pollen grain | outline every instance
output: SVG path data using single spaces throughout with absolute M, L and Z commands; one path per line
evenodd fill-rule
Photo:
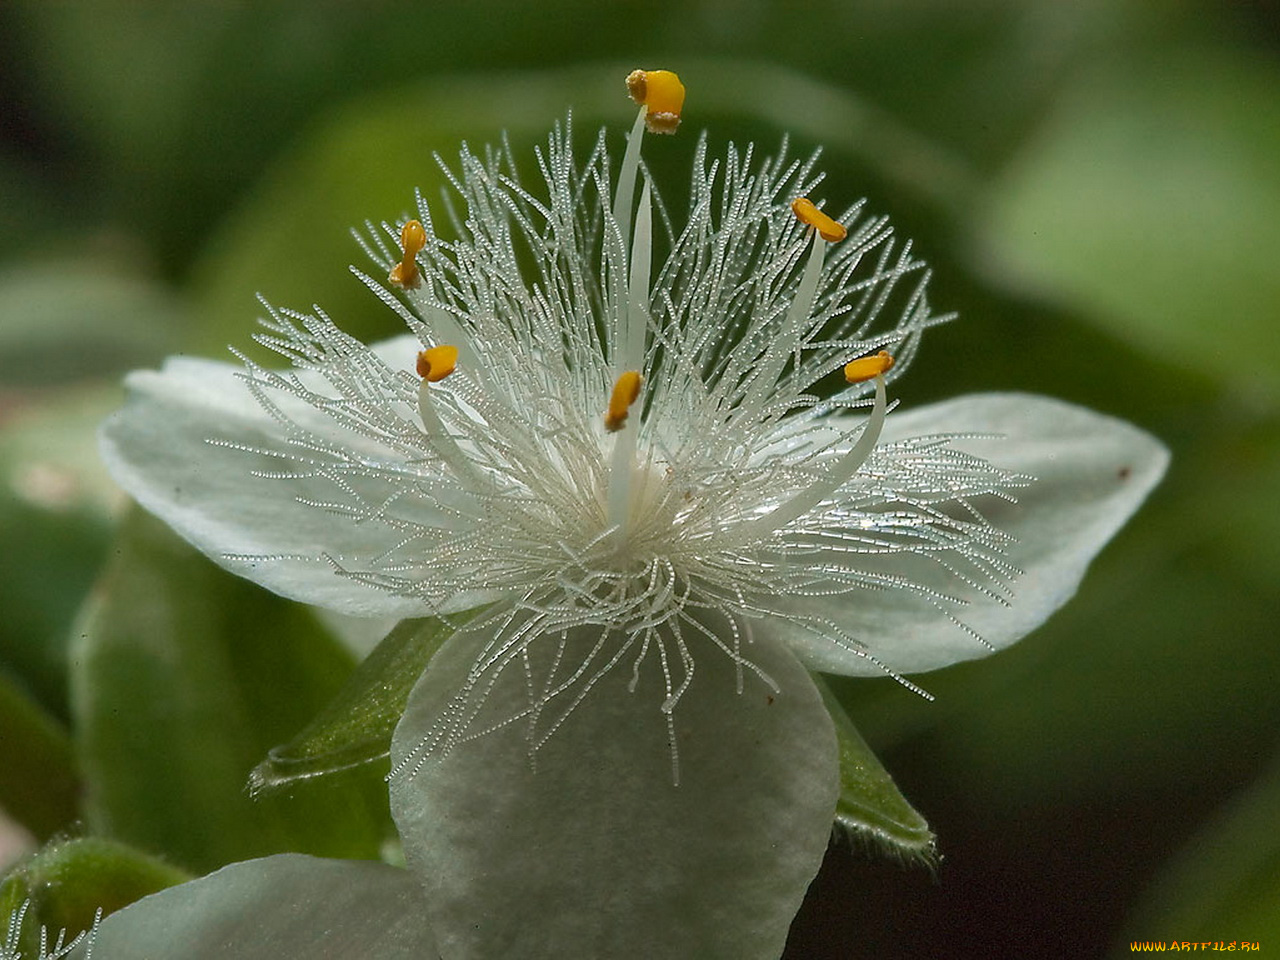
M 856 359 L 845 365 L 844 374 L 848 383 L 853 384 L 863 382 L 881 376 L 894 366 L 894 358 L 886 351 L 882 350 L 875 354 Z
M 823 240 L 833 243 L 843 240 L 847 235 L 847 229 L 841 224 L 821 211 L 808 199 L 804 197 L 794 199 L 791 205 L 793 213 L 802 223 L 814 227 Z
M 616 432 L 624 428 L 631 407 L 638 398 L 642 381 L 640 373 L 636 371 L 626 371 L 619 376 L 613 388 L 604 420 L 606 430 Z
M 390 270 L 389 281 L 406 289 L 416 288 L 420 284 L 421 280 L 416 261 L 417 254 L 424 248 L 426 241 L 425 229 L 420 221 L 414 219 L 406 222 L 401 231 L 401 243 L 403 250 L 402 261 Z
M 458 348 L 451 345 L 443 344 L 420 351 L 417 356 L 416 368 L 417 372 L 425 381 L 433 383 L 440 381 L 454 372 L 459 354 Z
M 679 126 L 685 95 L 685 89 L 677 74 L 666 70 L 634 70 L 626 79 L 628 93 L 634 101 L 646 107 L 646 126 L 650 133 L 673 134 Z

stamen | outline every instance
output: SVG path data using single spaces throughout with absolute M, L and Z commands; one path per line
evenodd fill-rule
M 800 349 L 809 316 L 814 306 L 822 277 L 826 244 L 819 231 L 813 235 L 809 254 L 792 302 L 789 307 L 777 336 L 770 339 L 764 355 L 750 376 L 750 388 L 742 405 L 748 409 L 757 409 L 765 403 L 783 371 L 789 358 L 794 358 L 796 365 L 800 364 Z M 792 204 L 794 209 L 799 200 Z
M 611 432 L 617 432 L 625 426 L 630 408 L 638 398 L 642 380 L 640 373 L 634 370 L 630 370 L 621 374 L 615 383 L 604 419 L 606 429 Z
M 800 197 L 792 201 L 792 211 L 801 222 L 815 228 L 822 239 L 832 243 L 842 241 L 847 235 L 847 229 L 842 225 L 821 211 L 808 198 Z
M 630 254 L 630 274 L 627 300 L 622 318 L 623 322 L 613 359 L 616 369 L 643 368 L 645 340 L 649 319 L 650 306 L 649 289 L 651 263 L 652 211 L 651 200 L 652 192 L 650 182 L 646 179 L 641 193 Z
M 448 370 L 433 377 L 425 374 L 418 392 L 418 411 L 430 446 L 458 479 L 467 485 L 473 493 L 489 489 L 490 484 L 471 458 L 461 449 L 440 418 L 433 405 L 429 383 L 442 379 L 454 369 L 450 362 Z M 419 373 L 424 363 L 424 357 L 436 351 L 452 351 L 456 360 L 456 349 L 449 346 L 442 346 L 423 351 L 418 356 Z M 438 373 L 434 361 L 427 361 L 429 374 Z M 447 352 L 439 355 L 447 359 Z
M 607 523 L 613 531 L 612 539 L 620 555 L 624 551 L 629 539 L 632 516 L 630 494 L 634 474 L 638 429 L 627 426 L 629 409 L 638 397 L 642 380 L 638 371 L 633 370 L 622 373 L 616 381 L 605 418 L 606 429 L 617 434 L 614 442 L 607 483 Z
M 401 243 L 403 250 L 402 261 L 390 270 L 389 281 L 406 289 L 418 288 L 422 280 L 416 262 L 416 256 L 426 245 L 426 232 L 421 222 L 415 219 L 406 222 L 401 229 Z
M 875 378 L 875 396 L 872 411 L 857 442 L 847 453 L 825 468 L 825 475 L 808 486 L 764 516 L 747 525 L 744 531 L 753 539 L 780 528 L 815 509 L 823 501 L 851 479 L 866 461 L 878 443 L 887 412 L 887 399 L 883 373 L 892 367 L 894 360 L 887 352 L 851 362 L 845 369 L 866 361 L 867 366 L 855 369 L 857 376 L 872 368 L 873 362 L 882 368 L 877 372 L 873 370 L 864 379 Z M 850 378 L 851 383 L 861 381 Z
M 613 213 L 624 248 L 630 232 L 631 211 L 643 137 L 646 110 L 642 107 L 637 116 L 629 136 L 618 178 L 613 207 Z
M 616 379 L 605 418 L 605 429 L 619 435 L 614 442 L 607 485 L 607 511 L 609 526 L 615 529 L 614 539 L 620 550 L 625 546 L 629 535 L 630 517 L 630 491 L 635 465 L 637 429 L 625 429 L 629 410 L 639 396 L 642 378 L 639 368 L 643 367 L 645 338 L 649 317 L 649 291 L 652 231 L 651 184 L 646 180 L 642 192 L 628 260 L 630 267 L 626 304 L 621 305 L 621 321 L 615 337 L 613 360 L 616 369 L 623 369 Z M 633 181 L 638 165 L 639 151 L 630 148 L 642 138 L 642 128 L 637 120 L 624 164 L 631 163 L 630 174 Z M 632 187 L 626 193 L 628 224 L 630 198 Z M 615 204 L 622 205 L 621 188 Z
M 626 79 L 628 92 L 632 99 L 646 108 L 646 126 L 649 131 L 656 134 L 673 134 L 678 128 L 686 90 L 675 72 L 664 70 L 649 71 L 635 70 Z
M 417 356 L 416 369 L 418 374 L 424 381 L 433 383 L 438 382 L 453 373 L 456 367 L 459 354 L 458 348 L 451 345 L 443 344 L 420 351 Z
M 662 70 L 654 71 L 634 70 L 626 79 L 628 93 L 641 107 L 628 140 L 619 175 L 612 211 L 624 243 L 630 235 L 631 209 L 644 129 L 654 133 L 673 134 L 678 126 L 685 96 L 684 86 L 674 72 Z
M 894 358 L 886 351 L 882 350 L 875 354 L 850 361 L 844 368 L 844 374 L 848 383 L 853 384 L 863 382 L 882 375 L 894 366 Z

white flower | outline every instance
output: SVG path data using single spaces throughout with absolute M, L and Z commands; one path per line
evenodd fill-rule
M 804 669 L 901 677 L 990 653 L 1024 636 L 1073 594 L 1090 560 L 1159 480 L 1167 457 L 1159 443 L 1125 423 L 1039 396 L 983 395 L 892 413 L 886 386 L 906 369 L 925 329 L 943 320 L 928 306 L 925 265 L 857 204 L 833 222 L 806 201 L 820 183 L 813 162 L 730 150 L 716 161 L 698 144 L 687 216 L 673 221 L 646 177 L 635 203 L 643 109 L 614 187 L 603 132 L 584 162 L 574 158 L 567 124 L 537 155 L 538 187 L 523 186 L 508 148 L 461 154 L 439 229 L 419 197 L 419 220 L 375 231 L 366 247 L 390 282 L 362 278 L 404 320 L 411 335 L 365 347 L 325 317 L 272 309 L 258 340 L 291 362 L 291 370 L 174 358 L 160 371 L 131 374 L 129 404 L 103 428 L 103 456 L 122 486 L 220 564 L 284 595 L 353 615 L 407 617 L 485 608 L 431 662 L 397 734 L 392 792 L 410 863 L 428 885 L 431 916 L 444 955 L 556 955 L 557 943 L 593 944 L 580 955 L 657 955 L 730 956 L 773 956 L 825 846 L 836 791 L 832 726 Z M 730 836 L 719 829 L 730 806 L 742 828 Z

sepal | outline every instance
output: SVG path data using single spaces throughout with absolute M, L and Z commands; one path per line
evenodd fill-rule
M 840 775 L 840 791 L 835 817 L 836 830 L 849 838 L 867 842 L 891 855 L 907 860 L 932 864 L 936 858 L 935 837 L 923 816 L 916 811 L 902 794 L 881 762 L 862 737 L 829 685 L 822 677 L 815 675 L 814 680 L 834 723 L 839 751 Z
M 332 701 L 295 738 L 270 750 L 267 757 L 253 769 L 249 778 L 249 790 L 254 797 L 297 782 L 379 761 L 389 756 L 392 734 L 403 713 L 410 692 L 436 651 L 476 610 L 446 618 L 420 618 L 405 620 L 398 624 L 359 665 Z
M 125 844 L 100 838 L 79 838 L 50 844 L 13 870 L 0 884 L 0 931 L 6 930 L 24 903 L 28 905 L 15 944 L 17 955 L 28 959 L 40 956 L 40 932 L 42 928 L 54 935 L 64 929 L 68 943 L 81 932 L 91 928 L 97 911 L 112 912 L 138 899 L 189 879 L 189 874 Z

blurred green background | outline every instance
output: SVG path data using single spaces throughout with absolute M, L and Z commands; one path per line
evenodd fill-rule
M 570 107 L 581 130 L 609 124 L 616 145 L 632 116 L 620 80 L 632 66 L 676 68 L 690 90 L 682 135 L 646 149 L 667 183 L 681 182 L 699 130 L 774 150 L 784 130 L 801 149 L 824 145 L 829 202 L 867 197 L 934 266 L 933 301 L 962 319 L 932 333 L 898 396 L 908 406 L 978 389 L 1048 392 L 1134 421 L 1167 441 L 1175 459 L 1166 483 L 1101 557 L 1070 607 L 1008 653 L 917 679 L 939 698 L 929 705 L 888 681 L 837 682 L 837 691 L 906 794 L 938 831 L 942 860 L 935 873 L 835 845 L 793 929 L 787 958 L 1122 956 L 1131 940 L 1252 941 L 1280 949 L 1280 647 L 1280 13 L 1274 3 L 1191 0 L 848 0 L 784 3 L 765 0 L 295 3 L 8 0 L 0 9 L 0 699 L 0 855 L 12 857 L 53 836 L 107 835 L 194 872 L 232 858 L 296 846 L 337 855 L 374 855 L 386 821 L 368 782 L 348 783 L 337 800 L 299 794 L 264 812 L 242 797 L 243 777 L 265 748 L 291 735 L 352 667 L 344 630 L 226 578 L 136 516 L 117 534 L 124 506 L 95 462 L 94 424 L 120 400 L 120 374 L 178 351 L 224 356 L 226 344 L 246 345 L 259 309 L 253 294 L 303 310 L 316 302 L 362 337 L 394 333 L 394 319 L 345 269 L 362 258 L 347 229 L 399 215 L 441 184 L 432 154 L 509 135 L 521 158 Z M 132 636 L 158 637 L 159 674 L 130 666 Z M 169 605 L 142 624 L 138 598 L 161 596 Z M 249 642 L 265 622 L 279 644 Z

